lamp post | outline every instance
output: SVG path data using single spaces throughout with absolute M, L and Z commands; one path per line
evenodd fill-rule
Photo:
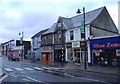
M 83 10 L 83 24 L 84 36 L 84 45 L 85 43 L 84 50 L 85 54 L 84 59 L 84 69 L 88 68 L 86 66 L 87 62 L 86 64 L 86 56 L 87 58 L 86 53 L 87 48 L 85 47 L 87 47 L 86 44 L 87 46 L 86 42 L 86 38 L 85 25 L 85 8 L 84 6 L 82 12 Z M 78 11 L 76 13 L 80 14 L 81 13 L 79 8 Z
M 24 47 L 23 40 L 24 32 L 18 34 L 22 36 L 20 38 L 20 43 L 22 46 L 22 59 L 24 56 Z

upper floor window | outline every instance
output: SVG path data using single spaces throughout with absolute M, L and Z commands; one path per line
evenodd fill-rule
M 74 40 L 74 34 L 73 30 L 71 31 L 70 32 L 70 40 Z
M 62 35 L 60 30 L 59 32 L 58 30 L 58 42 L 61 42 L 62 39 L 61 38 L 62 36 L 60 35 Z

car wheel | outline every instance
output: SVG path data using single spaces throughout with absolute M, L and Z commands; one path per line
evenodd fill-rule
M 19 61 L 21 60 L 17 58 L 16 60 Z

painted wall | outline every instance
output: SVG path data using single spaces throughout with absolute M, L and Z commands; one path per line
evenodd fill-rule
M 92 23 L 91 32 L 94 37 L 98 37 L 102 36 L 100 37 L 105 36 L 109 36 L 116 35 L 116 33 L 113 32 L 117 32 L 118 32 L 118 30 L 112 19 L 109 14 L 107 10 L 105 8 Z M 104 31 L 107 30 L 109 31 Z M 114 31 L 112 32 L 110 31 Z M 95 26 L 95 27 L 94 28 L 94 26 Z M 96 28 L 97 27 L 99 28 Z M 101 28 L 101 29 L 100 30 L 100 28 Z
M 80 28 L 73 28 L 75 29 L 70 29 L 66 31 L 66 42 L 78 41 L 83 40 L 85 39 L 82 38 L 81 40 L 81 37 Z M 86 35 L 86 39 L 87 41 L 89 36 L 90 38 L 90 26 L 88 24 L 85 28 L 86 33 L 85 31 Z M 74 40 L 71 41 L 70 38 L 70 31 L 73 30 L 74 32 Z

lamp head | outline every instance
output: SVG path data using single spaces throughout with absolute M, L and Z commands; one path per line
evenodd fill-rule
M 76 13 L 79 14 L 81 13 L 80 9 L 78 9 Z

